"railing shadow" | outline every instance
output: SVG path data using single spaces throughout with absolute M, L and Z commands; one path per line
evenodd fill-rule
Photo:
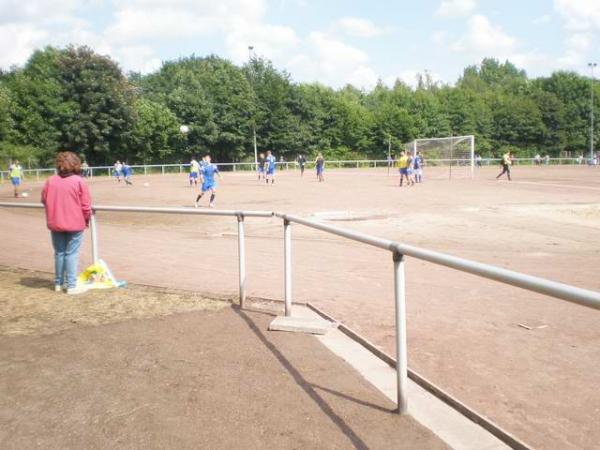
M 311 383 L 311 386 L 316 389 L 321 390 L 338 397 L 359 404 L 359 405 L 375 409 L 383 412 L 390 413 L 394 413 L 396 409 L 389 409 L 373 403 L 362 400 L 334 390 L 326 387 Z
M 245 321 L 249 328 L 290 374 L 294 380 L 317 405 L 352 443 L 354 448 L 362 450 L 369 449 L 366 444 L 354 431 L 331 407 L 319 394 L 314 388 L 301 374 L 281 352 L 277 349 L 275 345 L 268 340 L 264 334 L 244 311 L 234 305 L 233 310 Z

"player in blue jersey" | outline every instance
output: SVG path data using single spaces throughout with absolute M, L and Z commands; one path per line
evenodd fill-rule
M 122 174 L 124 178 L 125 183 L 128 185 L 133 185 L 131 179 L 133 172 L 132 168 L 131 167 L 127 162 L 124 162 L 122 168 Z
M 269 181 L 269 177 L 272 185 L 274 183 L 274 179 L 276 167 L 276 159 L 274 155 L 273 155 L 271 151 L 267 151 L 267 155 L 265 159 L 266 166 L 266 175 L 265 180 L 268 185 Z
M 422 177 L 423 171 L 423 158 L 421 154 L 421 152 L 418 152 L 413 160 L 414 176 L 415 180 L 417 183 L 421 183 L 423 179 Z
M 204 163 L 200 168 L 200 175 L 202 183 L 201 189 L 201 193 L 197 197 L 195 203 L 196 208 L 199 206 L 198 203 L 205 193 L 209 191 L 211 192 L 211 195 L 209 203 L 209 207 L 214 208 L 214 201 L 216 194 L 216 188 L 215 173 L 220 179 L 221 177 L 217 165 L 211 163 L 211 159 L 210 155 L 206 155 L 203 159 Z

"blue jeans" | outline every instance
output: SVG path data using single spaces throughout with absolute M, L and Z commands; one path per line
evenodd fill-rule
M 64 284 L 66 274 L 67 289 L 76 288 L 77 280 L 77 275 L 79 255 L 79 251 L 83 235 L 83 231 L 77 232 L 59 232 L 51 231 L 52 242 L 55 253 L 55 285 L 60 286 Z

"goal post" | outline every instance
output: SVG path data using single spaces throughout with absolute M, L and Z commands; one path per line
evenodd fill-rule
M 405 145 L 405 150 L 415 157 L 419 152 L 424 160 L 424 168 L 437 168 L 429 173 L 428 178 L 473 178 L 475 174 L 476 159 L 475 156 L 475 139 L 473 135 L 467 135 L 465 136 L 458 136 L 427 138 L 419 138 Z

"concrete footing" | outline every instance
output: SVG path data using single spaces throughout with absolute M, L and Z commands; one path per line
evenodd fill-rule
M 332 323 L 324 320 L 316 315 L 312 317 L 301 317 L 295 316 L 293 317 L 279 316 L 274 319 L 269 326 L 269 331 L 278 331 L 297 332 L 320 335 L 326 334 L 332 327 Z

